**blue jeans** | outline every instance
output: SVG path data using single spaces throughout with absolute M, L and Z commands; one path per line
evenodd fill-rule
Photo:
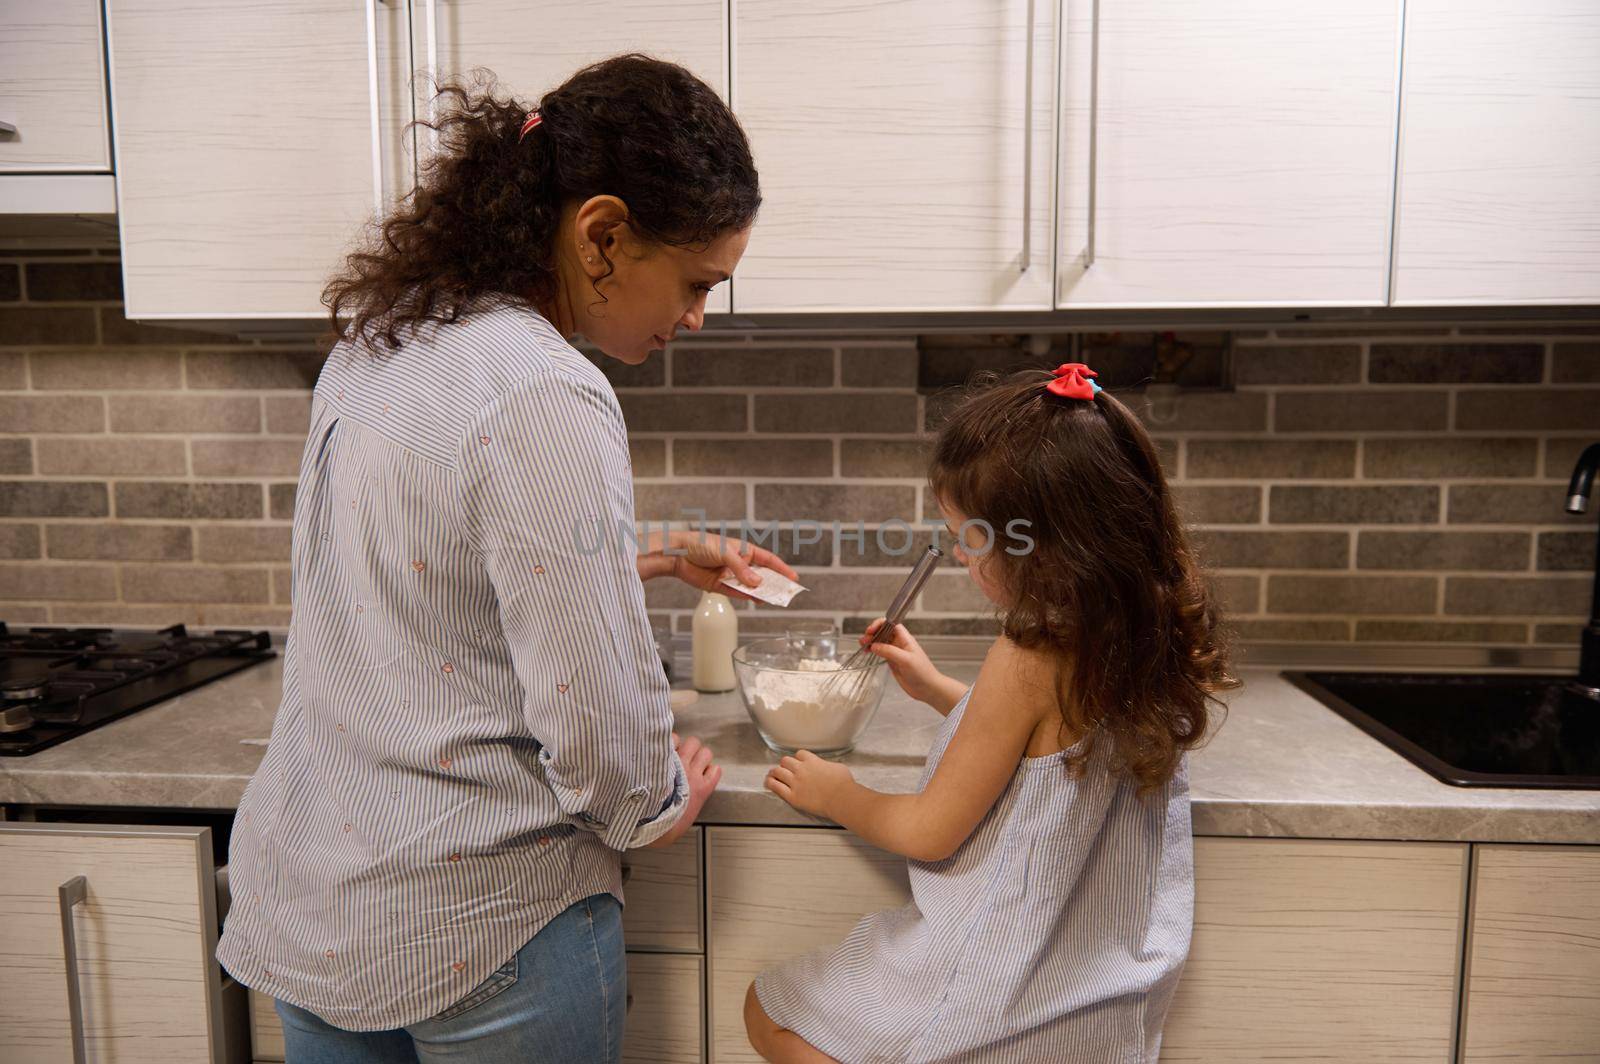
M 574 904 L 537 933 L 514 957 L 463 998 L 435 1016 L 402 1029 L 353 1033 L 328 1024 L 311 1012 L 281 1001 L 275 1003 L 284 1028 L 287 1064 L 465 1064 L 536 1064 L 616 1064 L 620 1059 L 626 1007 L 626 972 L 620 905 L 611 895 L 599 894 Z

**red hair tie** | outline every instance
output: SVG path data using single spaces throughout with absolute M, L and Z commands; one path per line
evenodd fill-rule
M 526 119 L 521 128 L 519 135 L 519 143 L 532 130 L 540 125 L 543 121 L 542 116 L 538 110 L 534 110 L 527 115 Z
M 1093 379 L 1098 375 L 1084 363 L 1065 363 L 1053 370 L 1054 378 L 1045 385 L 1046 389 L 1055 395 L 1070 399 L 1091 401 L 1102 389 Z

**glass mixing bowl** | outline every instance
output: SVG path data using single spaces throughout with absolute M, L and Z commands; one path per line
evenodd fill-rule
M 733 663 L 740 693 L 748 714 L 765 744 L 776 752 L 791 753 L 804 748 L 825 757 L 849 753 L 875 715 L 884 692 L 887 670 L 876 656 L 849 671 L 841 668 L 847 655 L 809 656 L 787 638 L 772 638 L 747 643 L 733 651 Z

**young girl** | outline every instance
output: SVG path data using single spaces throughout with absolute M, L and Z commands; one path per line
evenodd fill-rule
M 905 692 L 946 716 L 915 795 L 882 794 L 854 782 L 849 768 L 803 751 L 772 768 L 766 786 L 798 809 L 834 820 L 876 846 L 908 857 L 912 903 L 864 918 L 840 945 L 777 965 L 759 975 L 746 998 L 746 1023 L 752 1043 L 769 1061 L 1156 1061 L 1165 1014 L 1189 950 L 1194 872 L 1184 756 L 1205 734 L 1213 693 L 1232 684 L 1206 586 L 1172 503 L 1152 442 L 1132 413 L 1093 382 L 1087 366 L 1070 365 L 985 381 L 948 419 L 936 443 L 930 480 L 963 564 L 1003 620 L 972 688 L 940 673 L 904 627 L 874 647 Z

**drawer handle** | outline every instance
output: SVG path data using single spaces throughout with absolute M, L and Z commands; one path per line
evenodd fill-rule
M 18 132 L 17 128 L 14 124 L 0 120 L 0 136 L 15 136 Z
M 75 905 L 86 900 L 87 879 L 80 874 L 58 887 L 58 900 L 61 918 L 74 1064 L 86 1064 L 86 1049 L 77 952 L 73 918 Z
M 381 114 L 379 100 L 379 75 L 377 45 L 377 17 L 376 4 L 381 0 L 370 0 L 366 3 L 367 47 L 367 63 L 369 83 L 369 108 L 371 159 L 374 188 L 374 207 L 376 223 L 382 225 L 384 211 L 383 162 L 380 132 Z
M 1087 216 L 1086 244 L 1082 256 L 1083 269 L 1087 271 L 1095 263 L 1096 253 L 1098 89 L 1099 44 L 1100 40 L 1100 0 L 1093 0 L 1091 15 L 1091 41 L 1088 163 Z
M 427 0 L 425 5 L 427 33 L 426 41 L 428 72 L 428 89 L 430 93 L 428 108 L 428 120 L 430 127 L 430 152 L 436 155 L 439 149 L 440 137 L 437 129 L 438 113 L 438 93 L 441 77 L 439 62 L 439 35 L 435 0 Z
M 1033 83 L 1034 79 L 1035 9 L 1034 0 L 1028 0 L 1026 7 L 1025 61 L 1024 66 L 1025 85 L 1023 115 L 1023 177 L 1022 248 L 1020 272 L 1026 273 L 1030 266 L 1031 254 L 1031 221 L 1032 205 L 1031 182 L 1033 135 Z
M 631 878 L 633 870 L 631 864 L 624 862 L 621 865 L 621 881 L 624 885 L 628 883 Z

